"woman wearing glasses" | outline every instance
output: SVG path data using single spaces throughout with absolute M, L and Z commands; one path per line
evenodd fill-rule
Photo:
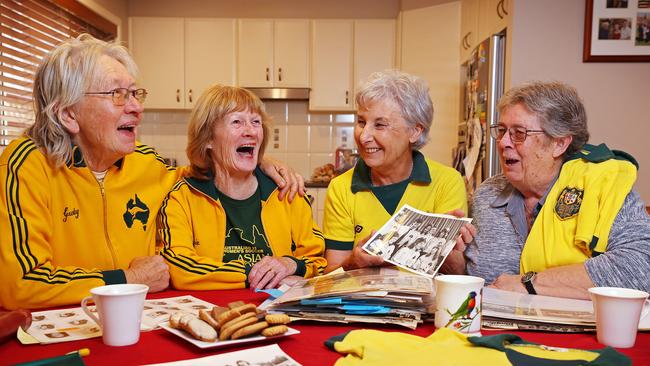
M 585 109 L 575 90 L 565 84 L 537 82 L 513 88 L 504 95 L 498 105 L 500 119 L 498 125 L 491 128 L 492 136 L 496 138 L 503 173 L 482 183 L 473 199 L 473 214 L 477 227 L 476 245 L 470 245 L 466 251 L 468 273 L 484 278 L 495 287 L 507 290 L 563 297 L 588 298 L 587 288 L 594 286 L 630 287 L 648 291 L 650 286 L 647 276 L 650 271 L 650 221 L 640 197 L 632 188 L 636 178 L 636 161 L 627 154 L 610 150 L 604 145 L 594 146 L 586 144 L 589 136 Z
M 150 291 L 159 291 L 167 287 L 169 282 L 168 268 L 161 256 L 155 255 L 155 219 L 162 200 L 179 176 L 176 169 L 166 165 L 154 149 L 136 142 L 136 133 L 141 120 L 146 91 L 136 86 L 136 65 L 126 49 L 118 44 L 101 41 L 86 34 L 60 44 L 47 56 L 37 70 L 34 82 L 35 122 L 22 137 L 13 141 L 0 155 L 0 306 L 8 309 L 49 307 L 79 303 L 91 288 L 108 284 L 127 283 L 141 283 L 149 286 Z

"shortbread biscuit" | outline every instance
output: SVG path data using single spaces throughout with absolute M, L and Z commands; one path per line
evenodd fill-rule
M 288 315 L 284 314 L 278 314 L 267 314 L 265 317 L 266 322 L 267 322 L 271 325 L 286 324 L 290 322 L 290 319 Z
M 235 340 L 244 337 L 256 334 L 268 327 L 268 323 L 264 321 L 263 321 L 241 328 L 232 334 L 231 339 Z
M 244 304 L 233 309 L 234 310 L 238 311 L 241 315 L 242 314 L 249 312 L 257 312 L 257 306 L 253 304 L 249 303 L 250 304 Z
M 192 317 L 183 325 L 183 329 L 189 333 L 195 338 L 202 341 L 210 342 L 214 342 L 217 338 L 217 333 L 215 329 L 206 322 L 192 315 Z
M 247 304 L 243 301 L 239 300 L 240 301 L 236 301 L 228 303 L 228 308 L 233 309 L 241 306 Z
M 233 333 L 244 327 L 257 323 L 257 317 L 250 317 L 240 321 L 221 328 L 219 336 L 219 340 L 226 340 L 230 338 Z
M 237 310 L 232 309 L 224 312 L 218 315 L 216 319 L 218 323 L 222 326 L 231 320 L 236 318 L 242 314 L 237 311 Z
M 216 330 L 220 329 L 219 323 L 215 320 L 211 314 L 211 312 L 204 309 L 200 309 L 199 312 L 199 318 L 207 323 Z
M 271 337 L 280 335 L 285 333 L 288 331 L 288 327 L 285 325 L 274 325 L 262 330 L 261 334 L 265 337 Z
M 245 313 L 239 316 L 224 323 L 221 323 L 221 329 L 226 328 L 241 321 L 245 319 L 251 318 L 256 316 L 257 315 L 253 313 L 248 312 L 250 313 Z

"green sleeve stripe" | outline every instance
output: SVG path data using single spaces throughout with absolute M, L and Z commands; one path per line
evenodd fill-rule
M 103 271 L 103 278 L 106 285 L 119 284 L 123 284 L 127 283 L 126 280 L 125 274 L 123 270 L 111 270 L 107 271 Z
M 352 241 L 338 241 L 329 239 L 325 239 L 325 243 L 326 249 L 343 250 L 352 250 L 354 247 L 354 242 Z

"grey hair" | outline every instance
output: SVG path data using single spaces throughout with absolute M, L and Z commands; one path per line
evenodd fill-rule
M 399 107 L 402 116 L 410 127 L 421 126 L 423 130 L 419 139 L 412 145 L 412 149 L 418 150 L 426 144 L 431 126 L 434 112 L 432 103 L 429 93 L 429 89 L 426 81 L 419 77 L 396 70 L 386 70 L 372 73 L 357 92 L 355 98 L 358 108 L 365 108 L 374 103 L 386 99 L 394 101 Z
M 547 82 L 535 81 L 511 88 L 502 96 L 497 107 L 500 115 L 506 109 L 519 104 L 538 117 L 542 128 L 546 134 L 554 138 L 573 136 L 572 142 L 564 153 L 565 159 L 582 149 L 589 139 L 589 134 L 587 126 L 587 115 L 583 104 L 575 88 L 559 82 Z
M 36 144 L 53 164 L 59 167 L 72 158 L 72 137 L 62 123 L 62 112 L 80 101 L 91 86 L 95 85 L 105 76 L 100 72 L 99 64 L 101 57 L 105 55 L 113 58 L 123 65 L 135 80 L 137 73 L 137 66 L 126 48 L 114 42 L 107 42 L 99 40 L 88 34 L 82 34 L 75 38 L 65 41 L 59 45 L 46 56 L 36 71 L 33 89 L 33 97 L 35 121 L 25 132 Z

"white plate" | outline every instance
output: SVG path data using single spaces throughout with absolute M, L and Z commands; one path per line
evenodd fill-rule
M 200 348 L 216 348 L 243 343 L 250 343 L 269 339 L 273 339 L 292 335 L 301 333 L 298 330 L 288 327 L 288 331 L 280 335 L 272 337 L 266 337 L 259 335 L 252 337 L 247 337 L 235 340 L 208 342 L 198 340 L 194 338 L 186 332 L 181 330 L 175 329 L 170 326 L 168 321 L 160 324 L 160 327 L 171 333 L 180 337 Z

